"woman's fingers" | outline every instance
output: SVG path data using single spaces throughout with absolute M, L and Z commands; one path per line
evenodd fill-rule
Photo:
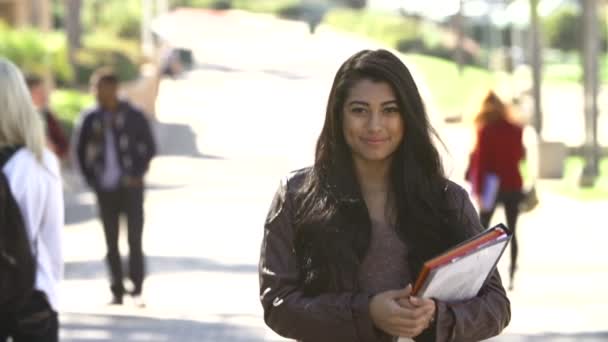
M 413 337 L 417 336 L 429 326 L 435 310 L 435 305 L 434 300 L 411 297 L 411 285 L 403 289 L 386 291 L 375 296 L 370 303 L 370 313 L 377 327 L 394 336 L 398 336 Z

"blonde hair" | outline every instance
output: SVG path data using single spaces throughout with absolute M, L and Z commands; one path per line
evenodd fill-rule
M 35 154 L 38 160 L 41 161 L 45 142 L 45 138 L 42 117 L 36 110 L 32 102 L 30 93 L 26 85 L 23 75 L 15 65 L 4 58 L 0 58 L 0 147 L 15 145 L 23 145 Z

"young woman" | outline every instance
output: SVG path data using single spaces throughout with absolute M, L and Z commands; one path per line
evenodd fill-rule
M 352 55 L 336 73 L 327 108 L 325 123 L 317 143 L 315 163 L 311 168 L 296 171 L 285 180 L 277 192 L 266 220 L 259 267 L 261 300 L 267 325 L 282 336 L 302 341 L 394 341 L 397 336 L 412 337 L 419 341 L 477 341 L 499 334 L 510 320 L 510 305 L 497 272 L 493 273 L 476 297 L 466 301 L 449 303 L 411 296 L 411 286 L 423 262 L 482 230 L 478 217 L 465 191 L 445 178 L 438 153 L 431 139 L 432 131 L 418 89 L 409 71 L 399 58 L 385 50 L 365 51 Z
M 63 264 L 61 244 L 61 232 L 64 222 L 64 206 L 60 174 L 58 161 L 54 154 L 45 148 L 45 138 L 41 116 L 35 110 L 23 77 L 19 70 L 10 62 L 0 58 L 0 124 L 0 150 L 2 157 L 11 152 L 12 154 L 1 170 L 8 181 L 8 185 L 20 211 L 35 261 L 34 291 L 22 305 L 15 309 L 0 308 L 0 341 L 5 342 L 9 336 L 13 342 L 58 342 L 57 294 L 58 284 L 63 274 Z
M 523 197 L 522 192 L 522 178 L 519 167 L 520 161 L 524 158 L 525 152 L 522 136 L 523 128 L 513 120 L 509 109 L 494 92 L 490 91 L 483 100 L 480 110 L 475 119 L 477 138 L 476 145 L 471 156 L 470 167 L 471 173 L 470 178 L 473 189 L 473 193 L 479 204 L 480 212 L 480 219 L 483 227 L 488 227 L 497 204 L 502 204 L 505 210 L 507 225 L 513 233 L 511 242 L 510 287 L 512 289 L 517 264 L 518 246 L 516 236 L 516 227 L 519 214 L 519 204 Z M 484 179 L 490 173 L 495 174 L 499 180 L 499 188 L 496 200 L 492 205 L 485 207 L 480 199 L 485 189 Z

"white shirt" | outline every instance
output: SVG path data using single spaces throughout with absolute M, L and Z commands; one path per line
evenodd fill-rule
M 115 140 L 114 133 L 110 124 L 107 124 L 105 130 L 105 137 L 104 170 L 101 179 L 101 188 L 105 190 L 115 190 L 120 183 L 121 173 L 120 165 L 118 159 L 117 150 L 115 144 Z M 104 115 L 105 119 L 109 122 L 111 121 L 112 113 L 105 112 Z
M 61 235 L 64 224 L 64 206 L 61 176 L 58 161 L 52 152 L 45 149 L 41 164 L 29 149 L 21 147 L 9 160 L 2 169 L 8 180 L 11 191 L 21 211 L 33 251 L 36 255 L 37 263 L 37 270 L 35 288 L 45 293 L 52 308 L 58 312 L 58 285 L 63 276 L 62 240 Z

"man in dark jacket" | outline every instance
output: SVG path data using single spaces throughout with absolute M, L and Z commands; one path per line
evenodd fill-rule
M 129 261 L 129 275 L 134 287 L 131 293 L 138 305 L 143 306 L 141 295 L 144 278 L 144 257 L 142 248 L 144 176 L 156 149 L 149 123 L 143 113 L 135 108 L 127 102 L 118 99 L 118 78 L 110 69 L 101 69 L 93 75 L 91 84 L 97 100 L 97 106 L 82 114 L 80 126 L 76 134 L 76 151 L 78 164 L 87 183 L 96 194 L 107 247 L 107 257 L 111 278 L 112 304 L 121 304 L 125 293 L 120 253 L 118 246 L 119 226 L 119 215 L 123 213 L 127 215 L 128 229 Z

